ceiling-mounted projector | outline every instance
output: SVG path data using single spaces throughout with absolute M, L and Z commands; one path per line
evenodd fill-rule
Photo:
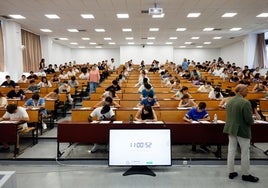
M 153 8 L 149 8 L 149 14 L 152 15 L 159 15 L 163 13 L 163 8 L 159 8 L 155 7 Z

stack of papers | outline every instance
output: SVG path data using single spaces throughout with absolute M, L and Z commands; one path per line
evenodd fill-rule
M 193 108 L 191 107 L 177 107 L 177 109 L 184 110 Z
M 107 124 L 111 122 L 109 121 L 101 121 L 98 123 L 103 124 Z
M 114 124 L 122 124 L 124 122 L 122 121 L 113 121 Z
M 163 121 L 147 121 L 149 122 L 144 122 L 147 124 L 163 124 Z
M 210 124 L 211 122 L 204 120 L 202 120 L 198 122 L 201 122 L 199 123 L 206 124 Z
M 254 123 L 267 124 L 268 124 L 268 122 L 267 121 L 259 120 L 255 120 Z

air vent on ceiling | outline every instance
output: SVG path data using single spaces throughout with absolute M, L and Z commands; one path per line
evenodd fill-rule
M 144 14 L 149 14 L 149 10 L 141 10 L 141 13 Z
M 54 40 L 59 40 L 59 38 L 54 38 Z
M 0 15 L 0 17 L 4 18 L 5 19 L 13 19 L 11 17 L 4 15 Z
M 219 28 L 215 28 L 212 30 L 217 31 L 221 31 L 223 29 Z
M 147 40 L 147 37 L 143 37 L 140 39 L 144 40 Z
M 77 30 L 80 32 L 86 32 L 88 30 L 82 29 Z
M 235 39 L 235 37 L 231 37 L 228 39 Z

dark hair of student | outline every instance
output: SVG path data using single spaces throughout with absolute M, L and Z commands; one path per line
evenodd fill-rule
M 103 106 L 101 110 L 101 114 L 104 114 L 110 111 L 110 106 L 106 104 L 106 105 Z
M 112 97 L 108 96 L 105 98 L 105 102 L 107 102 L 111 104 L 112 104 L 113 100 Z
M 199 109 L 203 110 L 204 109 L 206 108 L 206 103 L 204 102 L 200 102 L 198 105 Z
M 38 93 L 34 93 L 32 96 L 32 99 L 35 100 L 39 100 L 40 97 Z
M 11 114 L 12 114 L 16 111 L 17 107 L 17 104 L 8 104 L 6 108 L 7 112 Z
M 154 119 L 153 115 L 153 111 L 151 106 L 145 106 L 142 108 L 141 119 L 143 120 L 150 119 Z M 147 114 L 144 114 L 144 110 L 148 112 Z

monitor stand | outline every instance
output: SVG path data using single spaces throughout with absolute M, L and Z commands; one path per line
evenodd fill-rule
M 127 171 L 123 173 L 123 176 L 131 175 L 135 175 L 139 174 L 144 175 L 156 176 L 156 174 L 150 169 L 146 166 L 132 166 L 132 167 L 127 170 Z

